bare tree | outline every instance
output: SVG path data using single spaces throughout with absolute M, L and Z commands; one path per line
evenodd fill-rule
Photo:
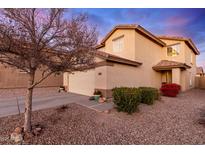
M 88 26 L 87 17 L 84 15 L 80 14 L 67 20 L 65 14 L 65 9 L 3 9 L 0 18 L 0 62 L 5 65 L 21 70 L 27 73 L 28 77 L 27 97 L 25 103 L 25 113 L 24 132 L 30 132 L 31 130 L 32 98 L 33 90 L 36 86 L 52 74 L 55 74 L 61 72 L 65 72 L 82 71 L 94 66 L 94 52 L 97 41 L 96 28 Z M 42 77 L 37 82 L 35 79 L 35 74 L 39 69 L 42 73 Z

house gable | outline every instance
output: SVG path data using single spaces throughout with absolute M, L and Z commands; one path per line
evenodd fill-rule
M 136 60 L 136 44 L 140 45 L 136 41 L 136 35 L 140 35 L 141 36 L 150 42 L 151 44 L 154 43 L 154 45 L 161 47 L 159 48 L 166 46 L 166 44 L 162 41 L 146 30 L 142 27 L 138 25 L 119 25 L 115 27 L 105 36 L 105 37 L 97 47 L 98 50 L 101 51 L 107 52 L 118 56 L 132 60 Z M 114 42 L 120 38 L 123 40 L 120 42 L 124 43 L 120 46 L 123 48 L 122 51 L 118 52 L 115 52 L 115 49 Z
M 105 43 L 114 32 L 119 29 L 123 29 L 126 30 L 124 29 L 134 30 L 139 33 L 145 36 L 146 37 L 159 45 L 164 46 L 166 46 L 166 44 L 154 35 L 145 29 L 141 26 L 139 25 L 131 24 L 129 25 L 118 25 L 113 28 L 103 39 L 99 45 L 98 44 L 97 49 L 101 48 L 105 46 Z
M 166 40 L 170 40 L 181 41 L 185 42 L 188 47 L 192 50 L 194 54 L 198 55 L 201 53 L 199 51 L 193 42 L 190 38 L 178 37 L 164 36 L 158 36 L 159 39 Z

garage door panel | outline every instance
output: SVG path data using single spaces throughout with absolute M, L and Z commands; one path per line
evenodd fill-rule
M 90 96 L 94 94 L 93 93 L 95 88 L 95 74 L 94 70 L 88 70 L 90 71 L 82 72 L 76 72 L 73 74 L 69 75 L 69 90 L 70 92 L 79 94 L 86 95 Z

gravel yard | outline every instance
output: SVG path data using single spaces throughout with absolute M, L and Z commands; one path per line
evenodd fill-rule
M 140 105 L 140 112 L 129 115 L 120 112 L 120 113 L 113 109 L 110 114 L 97 112 L 77 104 L 69 104 L 66 109 L 62 110 L 55 108 L 37 111 L 33 112 L 33 123 L 43 125 L 43 130 L 39 136 L 36 136 L 31 140 L 23 144 L 205 144 L 205 127 L 197 122 L 201 115 L 203 109 L 205 114 L 205 90 L 194 89 L 185 93 L 181 93 L 177 98 L 162 97 L 161 101 L 157 101 L 154 105 L 150 106 L 143 104 Z M 14 144 L 8 139 L 9 135 L 14 129 L 16 127 L 23 124 L 23 115 L 19 116 L 13 116 L 2 118 L 0 118 L 0 144 Z

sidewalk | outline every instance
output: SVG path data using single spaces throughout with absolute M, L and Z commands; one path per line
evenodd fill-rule
M 113 103 L 100 103 L 93 101 L 90 101 L 86 102 L 77 102 L 75 103 L 89 108 L 99 112 L 103 112 L 111 109 L 115 106 L 114 105 Z

